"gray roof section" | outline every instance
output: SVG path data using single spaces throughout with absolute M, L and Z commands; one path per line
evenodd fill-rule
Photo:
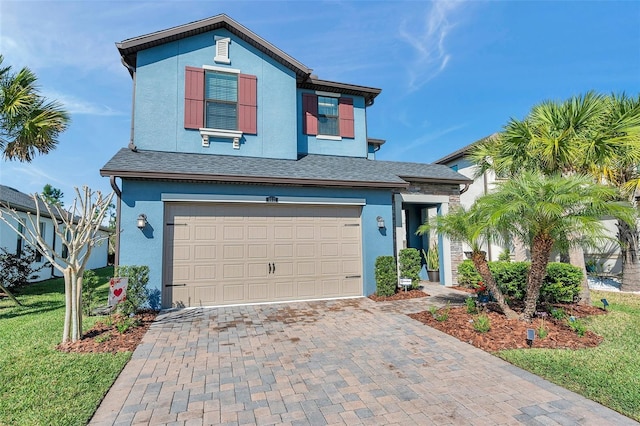
M 472 148 L 476 145 L 482 142 L 496 138 L 498 135 L 498 133 L 494 133 L 463 147 L 435 161 L 434 160 L 434 164 L 445 164 L 453 160 L 463 157 Z
M 277 159 L 152 151 L 140 151 L 136 152 L 123 148 L 100 170 L 101 176 L 116 176 L 124 178 L 192 180 L 198 181 L 241 182 L 259 184 L 291 184 L 300 185 L 401 188 L 408 186 L 408 181 L 424 181 L 438 183 L 463 184 L 471 180 L 445 166 L 432 164 L 375 161 L 362 158 L 314 155 L 308 155 L 296 160 Z
M 27 212 L 36 212 L 36 205 L 32 196 L 19 191 L 11 187 L 3 185 L 0 185 L 0 207 L 5 207 L 6 205 L 18 211 Z M 41 212 L 44 216 L 49 217 L 44 203 L 39 200 Z

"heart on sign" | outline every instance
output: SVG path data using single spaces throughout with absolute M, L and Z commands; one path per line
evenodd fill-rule
M 122 294 L 123 289 L 121 288 L 119 288 L 114 290 L 114 294 L 117 298 L 118 297 Z

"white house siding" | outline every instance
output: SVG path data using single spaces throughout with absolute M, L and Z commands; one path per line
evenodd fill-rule
M 87 264 L 87 269 L 94 269 L 107 266 L 107 259 L 108 245 L 106 240 L 101 244 L 93 247 L 91 255 Z M 18 236 L 5 222 L 0 221 L 0 247 L 4 248 L 11 253 L 16 253 Z M 54 277 L 58 277 L 62 275 L 57 269 L 47 266 L 37 272 L 32 282 L 42 281 Z M 46 217 L 41 217 L 40 222 L 45 224 L 44 235 L 45 233 L 45 241 L 51 245 L 54 237 L 54 228 L 52 220 Z M 56 236 L 55 247 L 56 253 L 61 253 L 62 249 L 62 244 L 59 238 Z M 19 212 L 25 226 L 31 226 L 27 214 L 23 212 Z M 46 258 L 43 256 L 41 261 L 33 264 L 35 268 L 42 266 L 47 262 Z M 104 230 L 99 232 L 106 237 L 107 233 Z M 35 221 L 35 214 L 31 214 L 31 218 Z M 23 240 L 23 247 L 28 243 Z M 17 225 L 15 221 L 11 220 L 12 224 Z M 0 209 L 4 212 L 7 209 Z

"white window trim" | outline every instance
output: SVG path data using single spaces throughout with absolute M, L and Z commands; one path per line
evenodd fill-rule
M 199 129 L 202 139 L 202 147 L 209 147 L 209 137 L 213 137 L 227 139 L 232 139 L 234 149 L 240 149 L 240 140 L 243 135 L 242 131 L 229 130 L 223 129 L 219 129 L 201 128 Z
M 336 98 L 340 98 L 342 94 L 338 93 L 321 91 L 315 91 L 315 94 L 319 96 L 330 97 Z
M 214 39 L 216 43 L 215 48 L 216 54 L 214 58 L 214 62 L 219 63 L 230 64 L 231 62 L 229 58 L 229 46 L 232 40 L 228 37 L 215 36 Z M 219 55 L 220 51 L 224 47 L 226 51 L 226 55 Z
M 219 72 L 226 73 L 240 74 L 242 72 L 238 69 L 230 68 L 214 66 L 210 65 L 202 65 L 202 68 L 206 70 Z
M 318 139 L 325 140 L 330 140 L 341 141 L 342 139 L 342 137 L 341 136 L 333 135 L 316 135 L 317 140 Z

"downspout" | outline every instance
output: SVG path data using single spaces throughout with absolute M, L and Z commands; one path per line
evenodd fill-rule
M 114 268 L 117 268 L 119 264 L 120 246 L 120 232 L 121 210 L 121 197 L 122 193 L 115 180 L 117 176 L 111 175 L 110 178 L 110 182 L 111 186 L 115 193 L 117 197 L 116 212 L 116 220 L 115 233 L 116 231 L 115 239 Z
M 132 101 L 131 117 L 130 136 L 130 140 L 128 146 L 133 152 L 137 152 L 137 148 L 134 143 L 134 118 L 136 95 L 136 69 L 130 65 L 126 63 L 124 56 L 121 56 L 121 63 L 127 68 L 131 75 L 133 80 Z

